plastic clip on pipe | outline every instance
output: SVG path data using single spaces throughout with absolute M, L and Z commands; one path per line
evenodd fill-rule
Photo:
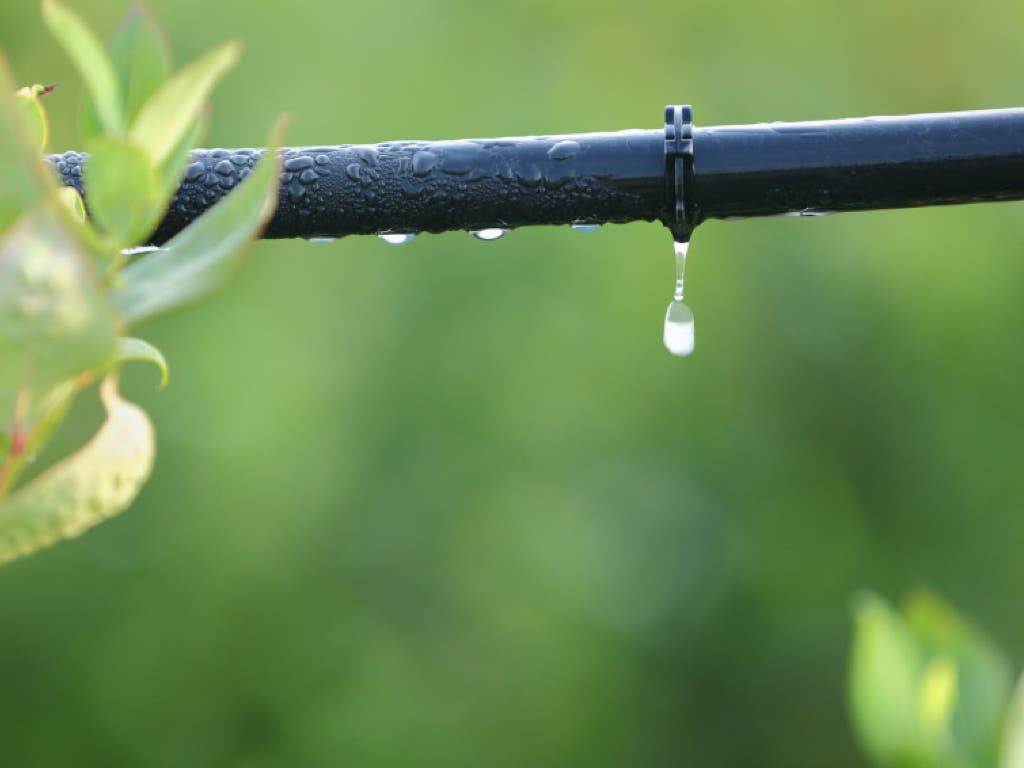
M 694 153 L 692 107 L 688 105 L 682 106 L 670 106 L 665 107 L 665 144 L 666 180 L 672 202 L 673 220 L 670 228 L 677 243 L 688 241 L 694 225 L 691 208 L 686 205 L 686 195 L 692 184 Z

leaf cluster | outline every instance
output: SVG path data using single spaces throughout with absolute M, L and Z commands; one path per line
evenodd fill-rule
M 224 284 L 241 267 L 248 245 L 256 238 L 274 209 L 278 182 L 277 154 L 281 124 L 271 133 L 269 147 L 244 181 L 209 211 L 160 248 L 147 242 L 169 208 L 192 149 L 205 131 L 208 100 L 216 84 L 239 59 L 239 44 L 230 41 L 174 72 L 164 36 L 146 9 L 135 5 L 105 47 L 74 11 L 55 0 L 42 0 L 42 19 L 81 75 L 86 93 L 81 112 L 82 137 L 89 154 L 83 169 L 85 200 L 72 187 L 63 187 L 43 157 L 49 133 L 44 101 L 52 88 L 38 84 L 16 89 L 6 64 L 0 56 L 0 284 L 0 563 L 81 532 L 129 506 L 153 469 L 154 432 L 146 414 L 117 394 L 117 370 L 128 359 L 156 363 L 166 384 L 168 365 L 154 346 L 129 334 L 131 325 L 203 298 Z M 90 441 L 25 484 L 17 484 L 28 464 L 42 453 L 76 395 L 98 379 L 107 420 Z
M 852 721 L 861 746 L 876 765 L 886 768 L 1024 768 L 1024 676 L 1013 693 L 1010 664 L 1000 649 L 983 632 L 958 614 L 951 605 L 930 592 L 917 592 L 907 600 L 902 611 L 897 611 L 875 594 L 866 594 L 857 599 L 854 612 L 855 630 L 850 662 L 848 700 Z

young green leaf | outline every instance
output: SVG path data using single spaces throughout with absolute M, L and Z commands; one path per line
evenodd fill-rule
M 147 235 L 156 224 L 163 208 L 157 171 L 150 157 L 141 149 L 126 139 L 104 136 L 93 141 L 90 146 L 90 156 L 84 167 L 84 180 L 90 211 L 95 222 L 112 241 L 112 247 L 117 250 L 135 243 L 137 239 Z
M 20 108 L 25 125 L 31 138 L 35 141 L 39 152 L 44 152 L 48 140 L 49 128 L 46 112 L 40 101 L 40 96 L 47 92 L 47 86 L 36 84 L 31 86 L 26 86 L 16 91 L 16 102 Z
M 920 765 L 926 753 L 919 721 L 919 697 L 918 680 L 924 661 L 905 622 L 877 596 L 865 595 L 859 599 L 854 611 L 855 631 L 849 670 L 849 704 L 853 723 L 861 744 L 872 760 L 880 766 Z
M 257 163 L 252 172 L 236 189 L 158 251 L 148 254 L 124 268 L 114 301 L 123 319 L 129 323 L 169 311 L 202 298 L 217 289 L 242 266 L 247 248 L 273 213 L 277 200 L 279 162 L 275 148 L 279 143 L 284 121 L 279 121 L 268 150 Z
M 166 387 L 169 377 L 169 369 L 165 357 L 157 348 L 144 340 L 130 337 L 123 337 L 118 340 L 117 364 L 132 361 L 139 361 L 153 363 L 160 371 L 161 375 L 160 388 Z
M 6 460 L 0 464 L 0 499 L 17 484 L 20 475 L 24 470 L 32 457 L 42 453 L 53 434 L 59 426 L 78 392 L 91 381 L 87 374 L 78 378 L 66 380 L 52 389 L 39 400 L 38 416 L 28 431 L 22 431 L 23 436 L 21 450 L 17 453 L 10 451 L 12 445 L 0 446 L 0 456 L 6 456 Z
M 155 451 L 153 426 L 141 408 L 122 399 L 118 393 L 115 378 L 109 377 L 101 384 L 100 393 L 106 412 L 106 420 L 94 437 L 75 453 L 54 465 L 0 503 L 0 564 L 25 555 L 63 539 L 77 536 L 98 523 L 126 509 L 132 502 L 151 473 Z
M 127 123 L 131 122 L 143 104 L 156 92 L 166 79 L 170 70 L 170 55 L 166 40 L 159 26 L 146 7 L 137 3 L 131 7 L 107 44 L 107 50 L 120 85 Z M 81 125 L 84 138 L 88 141 L 102 132 L 95 106 L 91 98 L 86 97 L 82 102 Z
M 161 193 L 165 201 L 169 202 L 179 187 L 186 168 L 191 150 L 198 145 L 207 128 L 208 120 L 208 109 L 204 106 L 196 120 L 164 162 L 160 170 Z
M 956 750 L 976 765 L 994 765 L 998 754 L 1004 715 L 1012 684 L 1009 663 L 997 646 L 980 630 L 959 615 L 953 607 L 933 593 L 920 592 L 911 596 L 905 607 L 906 621 L 919 646 L 930 656 L 947 658 L 954 664 L 957 672 L 957 695 L 950 725 L 950 735 Z
M 61 187 L 56 190 L 58 205 L 63 206 L 73 221 L 80 224 L 84 224 L 87 219 L 87 215 L 82 197 L 74 187 Z
M 944 754 L 950 745 L 951 735 L 951 720 L 958 696 L 958 669 L 953 659 L 945 655 L 939 655 L 929 660 L 922 673 L 918 691 L 918 716 L 924 740 L 932 749 L 933 753 Z
M 0 55 L 0 170 L 0 236 L 14 222 L 29 205 L 41 199 L 46 189 L 46 180 L 41 160 L 38 155 L 38 147 L 34 146 L 25 128 L 22 111 L 14 95 L 14 87 L 5 62 Z
M 1024 674 L 1018 681 L 1004 721 L 999 762 L 999 768 L 1024 768 Z
M 170 54 L 166 40 L 159 26 L 146 7 L 137 3 L 129 9 L 123 21 L 114 34 L 108 46 L 110 57 L 123 88 L 125 109 L 129 122 L 136 115 L 142 106 L 165 82 L 170 72 Z
M 115 353 L 115 317 L 106 302 L 103 290 L 76 242 L 65 232 L 55 216 L 41 207 L 22 217 L 0 241 L 0 433 L 28 432 L 46 409 L 46 397 L 56 386 L 106 364 Z
M 232 42 L 216 48 L 174 75 L 155 93 L 147 100 L 140 110 L 130 129 L 130 135 L 136 143 L 146 149 L 155 163 L 162 164 L 194 124 L 204 103 L 221 77 L 238 61 L 241 46 Z
M 114 135 L 120 134 L 125 128 L 124 108 L 121 88 L 112 64 L 98 39 L 77 14 L 56 0 L 43 0 L 42 9 L 45 23 L 77 68 L 95 105 L 99 120 L 105 132 Z

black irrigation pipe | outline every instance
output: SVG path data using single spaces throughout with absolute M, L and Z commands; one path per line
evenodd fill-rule
M 787 214 L 811 215 L 818 213 L 1024 199 L 1024 109 L 1013 109 L 824 121 L 693 128 L 689 107 L 667 107 L 665 129 L 534 137 L 427 142 L 419 141 L 282 149 L 281 199 L 264 238 L 337 237 L 356 234 L 433 232 L 533 225 L 661 220 L 681 239 L 703 220 Z M 180 189 L 152 241 L 164 242 L 224 196 L 245 176 L 262 151 L 258 149 L 195 150 Z M 69 152 L 49 158 L 66 182 L 82 191 L 81 170 L 86 155 Z

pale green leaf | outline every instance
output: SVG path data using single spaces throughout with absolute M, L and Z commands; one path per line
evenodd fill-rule
M 54 465 L 0 503 L 0 563 L 25 555 L 64 539 L 77 536 L 98 523 L 126 509 L 134 500 L 151 473 L 155 451 L 153 426 L 142 408 L 121 399 L 118 393 L 115 379 L 107 378 L 101 386 L 101 396 L 106 412 L 106 420 L 94 437 L 75 453 Z
M 39 154 L 25 127 L 22 114 L 14 93 L 15 89 L 4 59 L 0 55 L 0 170 L 0 236 L 16 220 L 27 207 L 41 198 L 46 187 L 46 179 Z
M 89 375 L 64 381 L 39 399 L 38 415 L 28 432 L 23 431 L 24 443 L 19 453 L 10 452 L 10 444 L 0 446 L 0 457 L 6 456 L 6 460 L 0 462 L 0 500 L 4 496 L 5 492 L 15 487 L 20 476 L 30 462 L 43 451 L 78 393 L 87 383 L 91 383 Z
M 48 140 L 49 128 L 47 116 L 39 98 L 48 91 L 46 86 L 36 84 L 31 86 L 26 86 L 16 91 L 16 102 L 20 108 L 25 127 L 40 152 L 44 151 Z
M 999 768 L 1024 768 L 1024 674 L 1018 681 L 1004 720 L 999 763 Z
M 167 386 L 169 376 L 169 369 L 165 357 L 156 347 L 142 339 L 130 337 L 123 337 L 118 340 L 117 362 L 139 361 L 153 363 L 160 371 L 161 375 L 160 388 Z
M 179 143 L 170 153 L 160 169 L 161 179 L 161 193 L 165 202 L 169 202 L 179 187 L 190 156 L 191 150 L 197 146 L 205 133 L 208 121 L 208 110 L 204 107 L 196 121 L 185 134 Z
M 84 167 L 84 181 L 90 212 L 95 223 L 114 241 L 113 246 L 118 249 L 134 244 L 138 239 L 149 233 L 163 212 L 157 170 L 150 158 L 142 149 L 125 139 L 103 136 L 93 141 L 90 146 L 90 156 Z
M 194 124 L 204 103 L 221 77 L 237 62 L 240 54 L 240 46 L 232 41 L 213 50 L 175 74 L 142 106 L 130 129 L 130 135 L 137 144 L 145 148 L 155 162 L 159 164 L 166 159 Z
M 164 83 L 170 72 L 170 56 L 166 40 L 159 26 L 147 8 L 139 3 L 130 8 L 121 24 L 115 32 L 108 46 L 110 57 L 123 88 L 125 109 L 129 122 L 141 108 Z
M 106 303 L 103 289 L 76 241 L 67 234 L 54 216 L 39 208 L 20 219 L 0 241 L 0 431 L 12 435 L 15 427 L 28 431 L 46 409 L 46 397 L 56 386 L 106 364 L 115 352 L 115 317 Z
M 275 150 L 281 135 L 282 120 L 273 134 L 271 147 L 258 162 L 249 176 L 237 188 L 159 250 L 146 255 L 125 267 L 121 274 L 121 283 L 114 299 L 123 319 L 129 323 L 169 311 L 202 298 L 217 289 L 241 268 L 247 248 L 273 214 L 277 199 L 279 162 Z
M 170 56 L 165 37 L 149 10 L 141 4 L 136 4 L 131 7 L 107 44 L 107 50 L 120 85 L 127 122 L 130 123 L 141 107 L 159 88 L 167 78 L 170 70 Z M 95 106 L 89 97 L 83 100 L 81 117 L 83 134 L 88 140 L 102 133 Z
M 73 221 L 82 224 L 86 223 L 87 215 L 82 197 L 74 187 L 66 186 L 60 187 L 57 191 L 57 198 L 59 205 L 63 206 Z
M 918 689 L 918 716 L 924 739 L 929 745 L 934 747 L 933 751 L 941 754 L 949 750 L 951 743 L 951 719 L 958 695 L 958 671 L 953 659 L 946 655 L 939 655 L 929 660 L 922 673 Z
M 860 598 L 855 608 L 855 631 L 850 663 L 848 692 L 851 718 L 860 743 L 870 758 L 880 766 L 910 765 L 921 760 L 925 752 L 918 715 L 918 679 L 923 666 L 922 657 L 905 622 L 875 595 L 866 595 Z
M 952 742 L 956 752 L 977 765 L 994 765 L 997 757 L 1003 721 L 1012 682 L 1009 663 L 998 647 L 979 629 L 960 616 L 954 608 L 935 594 L 921 591 L 910 598 L 905 608 L 907 623 L 919 646 L 931 657 L 944 657 L 954 662 L 957 672 L 957 697 L 950 725 Z
M 96 108 L 100 123 L 106 133 L 119 135 L 125 128 L 124 109 L 121 88 L 111 61 L 97 37 L 76 13 L 56 0 L 43 0 L 43 18 L 49 29 L 77 68 Z

